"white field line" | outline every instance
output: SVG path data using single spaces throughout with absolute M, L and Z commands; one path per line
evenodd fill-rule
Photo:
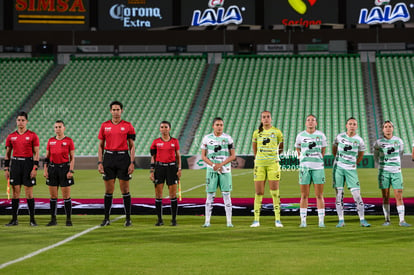
M 96 229 L 102 227 L 99 225 L 92 227 L 74 235 L 54 244 L 43 248 L 31 253 L 17 259 L 4 263 L 0 265 L 0 269 L 2 269 L 10 265 L 26 260 L 38 255 L 44 252 L 57 247 L 73 240 L 90 232 Z M 112 220 L 111 222 L 114 222 L 126 216 L 121 216 Z

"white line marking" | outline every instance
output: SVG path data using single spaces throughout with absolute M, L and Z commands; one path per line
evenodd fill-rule
M 44 248 L 38 250 L 20 258 L 10 261 L 0 265 L 0 269 L 2 269 L 10 265 L 20 262 L 38 255 L 44 252 L 57 247 L 73 240 L 94 230 L 101 227 L 102 226 L 98 225 L 91 228 L 85 230 L 72 236 L 61 241 L 57 243 Z M 123 215 L 112 220 L 110 221 L 114 222 L 126 216 Z

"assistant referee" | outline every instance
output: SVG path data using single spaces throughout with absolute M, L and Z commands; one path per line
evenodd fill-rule
M 104 205 L 105 217 L 100 226 L 106 226 L 110 224 L 110 213 L 112 206 L 112 201 L 115 184 L 115 178 L 119 179 L 121 193 L 122 193 L 126 217 L 125 226 L 132 226 L 130 217 L 131 211 L 131 196 L 129 192 L 129 181 L 134 170 L 135 147 L 134 142 L 136 135 L 135 131 L 131 123 L 121 119 L 123 108 L 123 104 L 118 101 L 113 101 L 110 105 L 110 111 L 112 115 L 112 119 L 102 123 L 98 137 L 99 141 L 98 154 L 98 170 L 103 176 L 105 187 Z
M 18 213 L 21 189 L 21 185 L 24 185 L 25 194 L 30 216 L 30 226 L 37 226 L 35 219 L 35 201 L 33 197 L 33 188 L 36 184 L 36 177 L 39 164 L 39 139 L 37 134 L 27 129 L 28 117 L 27 112 L 19 112 L 16 120 L 17 126 L 17 130 L 9 135 L 6 140 L 5 171 L 5 178 L 10 181 L 13 193 L 12 198 L 12 220 L 5 226 L 14 226 L 18 225 Z

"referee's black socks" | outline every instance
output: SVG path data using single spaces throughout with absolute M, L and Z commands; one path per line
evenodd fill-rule
M 171 203 L 171 209 L 172 221 L 175 222 L 176 220 L 177 213 L 178 209 L 177 202 L 177 198 L 172 198 L 174 199 L 170 199 Z
M 126 193 L 122 195 L 124 204 L 125 212 L 126 216 L 126 220 L 130 220 L 131 208 L 131 196 L 129 192 L 127 193 Z
M 72 203 L 71 198 L 69 198 L 64 200 L 64 205 L 65 211 L 67 218 L 67 220 L 71 220 L 72 208 Z
M 162 217 L 162 199 L 155 199 L 156 212 L 158 217 L 158 222 L 162 222 L 163 218 Z
M 28 207 L 30 216 L 30 220 L 32 221 L 34 220 L 35 210 L 35 202 L 34 198 L 30 199 L 26 199 L 26 200 Z
M 12 220 L 17 220 L 19 207 L 19 199 L 12 199 Z
M 57 198 L 53 198 L 51 199 L 50 200 L 50 212 L 52 221 L 56 221 L 57 207 Z
M 108 194 L 106 193 L 104 197 L 104 206 L 105 220 L 109 220 L 111 208 L 112 208 L 112 202 L 113 196 L 112 194 Z

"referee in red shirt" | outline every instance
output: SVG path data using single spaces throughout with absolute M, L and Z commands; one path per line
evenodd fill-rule
M 131 197 L 129 191 L 129 181 L 134 170 L 135 148 L 134 142 L 136 134 L 132 124 L 121 119 L 123 108 L 123 104 L 118 101 L 113 101 L 110 105 L 110 111 L 112 115 L 112 119 L 102 123 L 98 137 L 99 141 L 98 156 L 98 170 L 103 176 L 105 184 L 105 195 L 104 199 L 105 217 L 100 226 L 106 226 L 110 224 L 110 211 L 112 207 L 112 201 L 115 183 L 115 179 L 118 178 L 123 199 L 126 217 L 125 226 L 132 226 L 130 217 L 131 211 Z
M 74 183 L 73 177 L 74 171 L 73 172 L 75 161 L 75 148 L 73 140 L 69 137 L 65 136 L 65 126 L 63 120 L 57 120 L 55 123 L 54 128 L 56 136 L 49 139 L 47 144 L 46 153 L 46 157 L 44 165 L 44 175 L 46 179 L 46 183 L 49 187 L 50 197 L 50 202 L 51 220 L 46 226 L 53 226 L 57 225 L 57 221 L 56 217 L 57 213 L 58 188 L 61 187 L 62 194 L 64 201 L 64 206 L 66 214 L 66 226 L 72 226 L 71 216 L 72 208 L 72 204 L 70 195 L 71 187 Z
M 33 186 L 36 185 L 36 177 L 39 164 L 39 138 L 35 133 L 27 129 L 28 117 L 27 112 L 19 112 L 16 120 L 17 126 L 17 130 L 9 135 L 6 140 L 5 171 L 5 176 L 7 180 L 10 180 L 10 184 L 13 192 L 12 197 L 12 220 L 5 226 L 14 226 L 18 225 L 18 214 L 21 189 L 21 185 L 24 185 L 25 194 L 30 216 L 30 226 L 37 226 L 35 219 L 35 201 L 33 197 Z
M 151 162 L 150 179 L 155 183 L 155 195 L 156 197 L 155 202 L 158 219 L 158 222 L 154 225 L 159 226 L 163 225 L 162 210 L 162 198 L 164 182 L 166 181 L 169 189 L 169 195 L 171 206 L 171 212 L 172 218 L 171 225 L 176 227 L 177 223 L 176 221 L 177 209 L 177 199 L 176 195 L 177 191 L 177 185 L 178 181 L 181 176 L 181 156 L 179 150 L 179 143 L 177 139 L 170 136 L 171 124 L 167 121 L 162 121 L 160 124 L 161 137 L 154 140 L 150 148 L 151 156 Z

